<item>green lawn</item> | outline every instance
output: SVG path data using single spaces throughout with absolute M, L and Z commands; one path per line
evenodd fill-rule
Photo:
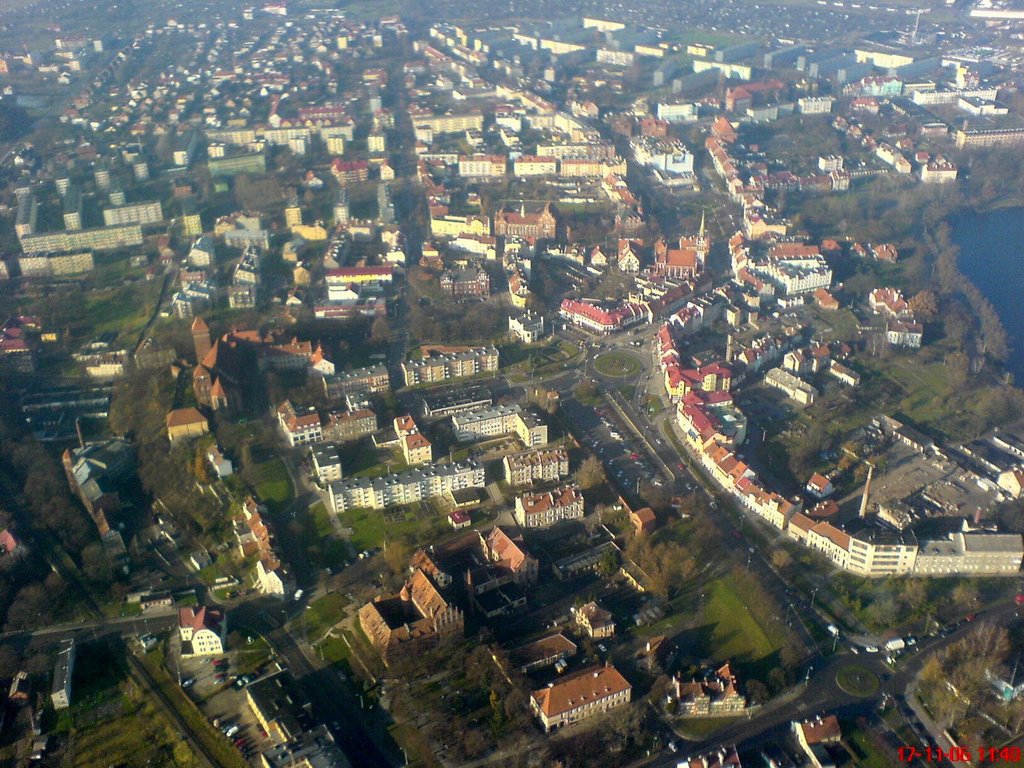
M 726 577 L 713 582 L 707 589 L 709 596 L 705 609 L 705 620 L 714 625 L 712 636 L 714 656 L 719 659 L 747 662 L 756 662 L 776 652 L 780 648 L 769 637 L 744 604 L 744 598 L 734 587 L 730 580 Z
M 614 351 L 601 354 L 593 360 L 594 368 L 600 373 L 607 376 L 628 377 L 636 376 L 640 369 L 640 362 L 632 355 Z
M 348 548 L 340 535 L 335 532 L 329 513 L 321 501 L 310 507 L 308 513 L 304 513 L 299 516 L 302 542 L 308 559 L 319 567 L 342 568 L 348 561 Z
M 350 604 L 350 600 L 342 594 L 334 592 L 330 592 L 311 602 L 308 606 L 300 620 L 293 621 L 293 625 L 303 623 L 305 631 L 311 642 L 319 640 L 325 633 L 330 628 L 344 617 L 346 607 Z
M 438 515 L 420 517 L 412 512 L 407 512 L 404 520 L 391 523 L 385 522 L 383 511 L 366 509 L 351 509 L 341 515 L 342 522 L 347 527 L 352 528 L 354 532 L 350 539 L 351 543 L 358 551 L 382 546 L 386 534 L 389 538 L 408 537 L 418 543 L 425 542 L 447 530 L 445 520 Z
M 720 729 L 737 721 L 738 718 L 687 718 L 678 722 L 675 727 L 675 731 L 684 738 L 691 741 L 702 741 Z
M 283 461 L 278 458 L 263 463 L 256 466 L 255 471 L 256 485 L 255 490 L 260 499 L 272 508 L 279 509 L 292 500 L 294 493 L 292 482 Z
M 889 768 L 893 763 L 894 756 L 879 742 L 878 737 L 864 730 L 856 729 L 849 723 L 843 723 L 844 741 L 848 750 L 853 756 L 855 764 L 861 768 Z
M 100 716 L 81 728 L 75 729 L 72 739 L 72 757 L 63 764 L 79 768 L 104 768 L 110 765 L 153 765 L 189 767 L 198 765 L 196 758 L 163 716 L 137 689 L 122 693 L 119 700 L 110 704 Z
M 880 687 L 880 681 L 877 675 L 864 667 L 857 665 L 852 665 L 843 668 L 836 674 L 836 681 L 840 688 L 849 694 L 860 697 L 869 697 L 875 695 Z

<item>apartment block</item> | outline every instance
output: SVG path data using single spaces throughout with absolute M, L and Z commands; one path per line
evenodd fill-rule
M 569 475 L 569 460 L 567 450 L 563 447 L 551 449 L 534 449 L 506 455 L 503 459 L 504 478 L 510 485 L 521 486 L 535 483 L 556 481 Z
M 486 485 L 484 467 L 472 459 L 468 461 L 427 467 L 375 478 L 353 478 L 334 483 L 329 488 L 329 499 L 335 514 L 354 508 L 382 509 L 392 506 L 413 503 L 424 499 L 448 495 L 455 491 L 470 488 L 482 488 Z
M 409 386 L 420 384 L 437 382 L 489 372 L 497 372 L 499 363 L 499 354 L 495 347 L 480 347 L 452 352 L 427 355 L 421 359 L 403 362 L 402 367 L 405 384 Z

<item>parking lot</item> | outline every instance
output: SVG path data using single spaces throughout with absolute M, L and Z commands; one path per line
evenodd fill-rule
M 255 679 L 257 673 L 250 671 L 240 676 L 240 667 L 248 670 L 251 665 L 244 657 L 247 651 L 242 649 L 213 656 L 180 658 L 180 643 L 174 637 L 170 650 L 172 662 L 179 670 L 183 688 L 211 723 L 223 733 L 228 741 L 232 742 L 242 755 L 248 759 L 257 759 L 259 750 L 270 745 L 248 704 L 242 681 Z
M 609 478 L 621 490 L 636 494 L 641 487 L 647 485 L 656 488 L 667 488 L 666 482 L 647 457 L 639 441 L 628 428 L 620 423 L 612 407 L 599 405 L 596 409 L 568 399 L 563 405 L 569 413 L 571 419 L 579 428 L 579 438 L 584 445 L 600 458 L 604 465 Z M 653 440 L 657 445 L 662 439 L 654 436 Z

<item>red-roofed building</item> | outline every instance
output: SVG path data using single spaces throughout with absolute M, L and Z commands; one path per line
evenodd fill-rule
M 554 239 L 557 234 L 558 221 L 556 212 L 552 204 L 546 203 L 537 210 L 535 205 L 531 211 L 526 204 L 522 204 L 519 208 L 509 207 L 503 209 L 494 215 L 493 231 L 495 235 L 501 236 L 532 237 L 540 239 Z
M 336 157 L 332 164 L 331 171 L 340 185 L 344 186 L 351 183 L 362 182 L 367 180 L 369 176 L 369 163 L 364 160 L 352 160 L 346 161 Z
M 28 550 L 18 541 L 9 528 L 5 528 L 0 534 L 0 554 L 12 557 L 18 557 L 22 555 Z
M 653 531 L 657 525 L 657 517 L 653 510 L 649 507 L 643 507 L 629 513 L 629 520 L 633 527 L 636 535 L 647 534 Z
M 581 519 L 584 515 L 584 504 L 582 495 L 578 486 L 568 485 L 547 492 L 523 494 L 515 499 L 515 518 L 517 523 L 525 528 L 539 528 L 546 527 L 566 519 Z
M 226 616 L 221 609 L 209 606 L 180 608 L 178 622 L 179 634 L 182 644 L 182 658 L 223 654 L 227 625 Z
M 321 442 L 323 438 L 321 418 L 315 408 L 311 407 L 304 408 L 300 411 L 295 408 L 291 402 L 286 400 L 277 408 L 277 418 L 282 431 L 290 446 L 303 445 L 312 443 Z
M 608 334 L 642 322 L 650 322 L 651 318 L 649 306 L 632 302 L 626 302 L 613 309 L 605 309 L 595 304 L 571 299 L 564 299 L 560 307 L 560 316 L 575 325 L 596 333 Z
M 809 479 L 805 487 L 806 492 L 818 499 L 823 499 L 830 495 L 834 492 L 834 487 L 828 478 L 816 472 Z
M 614 667 L 608 665 L 588 668 L 551 683 L 547 687 L 532 692 L 531 705 L 546 732 L 568 725 L 628 703 L 631 698 L 631 685 Z

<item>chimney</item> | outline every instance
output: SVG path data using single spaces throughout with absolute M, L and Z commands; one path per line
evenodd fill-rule
M 872 463 L 868 462 L 869 469 L 861 502 L 859 513 L 860 518 L 866 518 L 867 514 L 868 501 L 873 472 L 874 467 Z
M 84 448 L 84 441 L 81 426 L 80 418 L 76 416 L 75 423 L 75 427 L 80 449 L 81 448 Z
M 730 363 L 733 361 L 734 353 L 734 337 L 732 333 L 729 333 L 727 339 L 727 344 L 725 356 L 726 363 Z
M 982 513 L 982 509 L 979 507 L 975 512 L 973 519 L 975 526 L 979 526 L 981 521 Z

